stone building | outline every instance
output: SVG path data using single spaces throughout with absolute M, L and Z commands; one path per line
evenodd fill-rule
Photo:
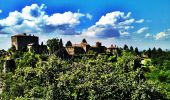
M 40 46 L 33 43 L 31 43 L 27 45 L 28 51 L 31 52 L 38 52 L 39 50 L 38 51 L 39 47 L 37 46 Z
M 81 46 L 84 50 L 86 52 L 90 49 L 90 45 L 86 42 L 81 42 L 80 46 L 81 44 Z
M 39 45 L 39 38 L 38 37 L 33 35 L 33 36 L 25 34 L 27 33 L 22 33 L 24 34 L 15 35 L 11 37 L 12 42 L 12 46 L 15 46 L 16 50 L 22 50 L 26 48 L 27 48 L 28 44 L 33 44 L 37 46 Z
M 74 55 L 83 54 L 87 52 L 89 50 L 90 46 L 87 42 L 82 41 L 80 44 L 74 44 L 71 46 L 67 46 L 65 47 L 67 52 L 68 52 L 69 55 Z
M 74 44 L 71 46 L 67 46 L 65 47 L 67 52 L 68 52 L 69 55 L 73 55 L 84 54 L 88 52 L 89 51 L 95 52 L 98 53 L 105 53 L 107 48 L 104 46 L 102 46 L 101 42 L 96 42 L 96 45 L 94 46 L 90 46 L 87 42 L 83 41 L 79 44 Z
M 80 46 L 75 45 L 73 46 L 68 46 L 66 47 L 66 51 L 67 51 L 69 55 L 73 55 L 84 54 L 85 53 L 84 49 Z
M 118 47 L 115 45 L 111 45 L 111 46 L 107 48 L 107 52 L 109 52 L 115 54 L 117 53 Z
M 37 36 L 31 35 L 27 35 L 26 33 L 22 33 L 24 34 L 15 35 L 11 37 L 12 45 L 13 46 L 17 49 L 15 50 L 21 50 L 22 51 L 28 49 L 29 52 L 42 53 L 48 53 L 48 51 L 47 46 L 42 43 L 41 44 L 40 46 L 39 43 L 39 38 Z
M 89 50 L 90 50 L 97 53 L 105 53 L 107 48 L 104 46 L 103 47 L 101 42 L 96 42 L 96 45 L 95 46 L 91 46 Z

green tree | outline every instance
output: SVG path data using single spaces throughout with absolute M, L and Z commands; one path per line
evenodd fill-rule
M 15 52 L 16 50 L 16 48 L 13 44 L 12 47 L 8 49 L 8 52 Z
M 83 39 L 82 41 L 83 43 L 87 43 L 86 39 Z
M 138 55 L 140 55 L 140 53 L 137 47 L 135 49 L 135 53 Z
M 152 54 L 152 52 L 150 48 L 149 48 L 147 52 L 148 57 L 151 58 Z
M 66 48 L 68 46 L 72 46 L 72 45 L 71 41 L 67 41 L 66 46 L 65 44 Z
M 37 62 L 40 60 L 39 55 L 34 53 L 32 53 L 28 52 L 24 54 L 23 57 L 16 60 L 16 63 L 19 68 L 30 67 L 36 67 Z
M 47 45 L 49 48 L 49 50 L 51 54 L 55 52 L 59 49 L 60 44 L 60 40 L 58 38 L 55 38 L 47 40 Z
M 128 46 L 125 44 L 123 48 L 125 50 L 129 50 Z
M 133 47 L 131 45 L 130 50 L 130 51 L 134 51 Z
M 63 43 L 61 38 L 59 41 L 59 49 L 62 48 L 63 48 Z
M 152 53 L 155 54 L 157 50 L 156 50 L 155 46 L 152 50 Z
M 161 55 L 163 51 L 161 48 L 158 48 L 157 52 Z

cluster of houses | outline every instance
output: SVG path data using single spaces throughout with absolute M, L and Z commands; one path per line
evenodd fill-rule
M 23 34 L 15 35 L 11 37 L 12 45 L 13 46 L 17 49 L 15 50 L 22 50 L 26 48 L 31 52 L 31 51 L 40 52 L 46 52 L 48 50 L 47 46 L 42 43 L 39 46 L 39 37 L 32 35 L 28 35 L 25 33 Z M 96 45 L 95 46 L 91 46 L 85 41 L 83 41 L 79 44 L 74 44 L 70 46 L 66 46 L 64 47 L 68 54 L 72 56 L 73 55 L 85 54 L 86 53 L 92 51 L 90 52 L 103 53 L 107 52 L 116 53 L 118 48 L 119 47 L 112 45 L 109 47 L 108 48 L 104 46 L 103 47 L 101 42 L 96 42 Z

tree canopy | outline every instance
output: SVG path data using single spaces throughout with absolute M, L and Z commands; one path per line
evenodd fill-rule
M 65 44 L 66 48 L 68 46 L 72 46 L 72 45 L 71 41 L 67 41 L 66 46 Z

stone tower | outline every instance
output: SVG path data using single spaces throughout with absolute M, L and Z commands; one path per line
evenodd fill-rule
M 38 37 L 33 35 L 34 36 L 28 35 L 25 33 L 24 33 L 22 34 L 11 36 L 12 46 L 15 46 L 16 50 L 22 50 L 23 48 L 27 48 L 28 44 L 32 44 L 31 43 L 38 46 L 39 44 L 39 38 Z

